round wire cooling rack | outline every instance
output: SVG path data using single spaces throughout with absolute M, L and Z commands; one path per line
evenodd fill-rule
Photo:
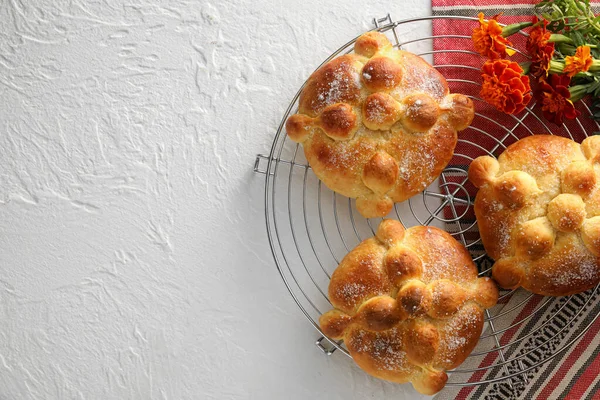
M 300 146 L 288 139 L 284 128 L 285 120 L 295 111 L 303 85 L 291 101 L 277 130 L 269 155 L 258 155 L 253 170 L 265 174 L 265 212 L 267 232 L 276 265 L 290 294 L 311 324 L 323 335 L 315 344 L 328 356 L 337 350 L 349 356 L 342 342 L 335 342 L 324 336 L 319 327 L 318 316 L 332 308 L 326 294 L 331 275 L 345 254 L 364 239 L 373 236 L 380 219 L 366 219 L 356 212 L 355 202 L 331 191 L 317 179 L 304 157 Z M 475 56 L 470 49 L 470 35 L 419 35 L 425 30 L 429 30 L 434 19 L 449 19 L 461 24 L 474 24 L 475 18 L 451 16 L 435 16 L 395 21 L 388 14 L 386 18 L 374 20 L 376 30 L 388 34 L 397 47 L 424 57 L 445 75 L 452 91 L 454 85 L 459 85 L 463 93 L 472 89 L 477 112 L 473 124 L 459 135 L 454 159 L 437 180 L 422 193 L 395 205 L 391 217 L 397 218 L 407 227 L 418 225 L 434 225 L 446 230 L 467 247 L 478 267 L 480 276 L 490 276 L 492 261 L 487 258 L 479 237 L 472 211 L 474 189 L 469 187 L 467 176 L 468 163 L 480 155 L 496 155 L 516 140 L 535 133 L 534 128 L 580 140 L 588 135 L 587 121 L 573 120 L 558 129 L 549 127 L 533 103 L 519 116 L 480 112 L 486 105 L 477 95 L 480 84 L 476 78 L 479 68 L 465 64 L 443 63 L 446 55 Z M 448 386 L 470 386 L 507 380 L 506 385 L 527 383 L 538 367 L 559 355 L 581 337 L 597 318 L 599 287 L 580 294 L 558 298 L 538 296 L 520 289 L 511 291 L 501 290 L 498 305 L 486 311 L 486 326 L 477 346 L 465 363 L 449 373 Z M 320 65 L 339 55 L 351 52 L 356 38 L 341 47 Z M 450 49 L 433 45 L 435 40 L 451 40 L 453 44 Z M 592 113 L 583 103 L 584 112 Z M 596 123 L 593 130 L 600 129 Z

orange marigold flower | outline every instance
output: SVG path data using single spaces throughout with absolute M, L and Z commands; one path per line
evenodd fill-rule
M 576 48 L 576 52 L 574 56 L 569 56 L 565 57 L 565 66 L 562 73 L 566 73 L 570 77 L 572 77 L 579 72 L 583 72 L 588 71 L 591 66 L 593 61 L 590 50 L 590 46 L 580 46 Z
M 499 110 L 509 114 L 519 113 L 525 108 L 532 98 L 529 78 L 522 75 L 523 70 L 518 63 L 502 59 L 496 60 L 489 60 L 482 66 L 482 74 L 483 82 L 480 94 L 485 101 L 494 106 Z
M 544 117 L 549 120 L 559 125 L 563 124 L 563 117 L 569 119 L 573 119 L 580 115 L 580 112 L 574 108 L 573 102 L 570 100 L 571 94 L 568 88 L 570 84 L 571 78 L 565 75 L 550 74 L 550 83 L 542 79 L 539 83 L 539 90 L 536 94 L 536 97 L 541 104 Z
M 497 59 L 506 57 L 507 54 L 510 55 L 514 54 L 514 50 L 507 48 L 506 45 L 512 45 L 506 38 L 502 36 L 502 32 L 503 28 L 498 24 L 497 19 L 500 14 L 496 15 L 487 21 L 484 18 L 484 14 L 480 12 L 478 15 L 479 21 L 479 26 L 474 29 L 472 35 L 472 39 L 474 44 L 475 50 L 483 56 L 492 59 Z
M 552 59 L 555 49 L 554 43 L 548 43 L 542 48 L 537 49 L 536 52 L 531 54 L 531 61 L 530 72 L 534 77 L 538 78 L 542 77 L 544 78 L 548 76 L 548 72 L 550 67 L 550 62 Z
M 531 63 L 530 72 L 535 78 L 547 77 L 551 59 L 554 53 L 555 47 L 554 43 L 548 43 L 551 33 L 547 31 L 548 20 L 543 20 L 541 25 L 534 27 L 530 32 L 526 44 L 526 48 L 531 57 Z M 539 21 L 535 15 L 533 18 L 533 24 L 537 24 Z
M 526 43 L 526 49 L 532 56 L 543 50 L 547 45 L 551 35 L 551 33 L 547 31 L 547 27 L 548 21 L 544 19 L 541 25 L 535 27 L 530 31 L 529 36 Z M 539 22 L 537 16 L 533 16 L 533 23 L 536 24 Z

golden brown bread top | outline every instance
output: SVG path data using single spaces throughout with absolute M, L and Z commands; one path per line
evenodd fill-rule
M 305 155 L 315 174 L 331 189 L 348 197 L 357 198 L 357 209 L 365 217 L 386 216 L 395 202 L 402 201 L 424 190 L 441 172 L 451 158 L 457 139 L 456 131 L 466 128 L 472 121 L 474 114 L 473 104 L 467 96 L 449 93 L 447 83 L 441 74 L 419 57 L 407 52 L 394 49 L 384 34 L 369 31 L 356 40 L 354 53 L 337 57 L 320 68 L 309 78 L 299 98 L 299 111 L 287 120 L 286 129 L 290 139 L 303 145 Z
M 475 211 L 483 244 L 488 254 L 496 260 L 493 269 L 493 276 L 502 287 L 509 288 L 523 287 L 535 293 L 556 296 L 574 294 L 591 288 L 600 282 L 600 192 L 597 187 L 600 176 L 600 137 L 594 136 L 585 139 L 581 145 L 569 139 L 548 135 L 535 135 L 520 140 L 507 148 L 497 159 L 487 156 L 479 157 L 470 165 L 469 178 L 479 189 L 475 202 Z
M 477 271 L 467 250 L 446 232 L 434 227 L 417 226 L 406 230 L 399 221 L 385 219 L 379 226 L 376 236 L 364 241 L 346 255 L 331 277 L 329 288 L 329 297 L 334 309 L 322 315 L 320 321 L 321 328 L 328 337 L 335 340 L 343 339 L 354 361 L 368 373 L 376 377 L 399 383 L 411 382 L 418 391 L 425 394 L 433 394 L 442 389 L 447 379 L 446 370 L 454 368 L 464 361 L 476 345 L 483 326 L 483 310 L 496 304 L 498 293 L 496 286 L 489 278 L 477 278 Z

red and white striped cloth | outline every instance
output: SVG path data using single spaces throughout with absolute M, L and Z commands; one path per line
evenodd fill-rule
M 506 380 L 485 385 L 444 389 L 436 398 L 440 400 L 523 399 L 600 399 L 600 317 L 580 339 L 571 345 L 566 351 L 510 381 Z M 534 296 L 512 312 L 494 322 L 499 328 L 510 326 L 525 318 L 537 309 L 535 316 L 502 333 L 499 340 L 501 346 L 518 341 L 518 345 L 507 347 L 505 356 L 509 359 L 519 358 L 519 364 L 510 363 L 506 366 L 509 372 L 525 369 L 536 364 L 567 344 L 584 331 L 600 311 L 600 296 L 594 294 L 584 308 L 584 302 L 590 294 L 548 300 L 540 296 Z M 507 146 L 519 138 L 535 133 L 544 133 L 550 128 L 554 133 L 566 135 L 566 130 L 553 127 L 536 111 L 537 118 L 533 115 L 525 113 L 516 117 L 503 115 L 480 101 L 475 107 L 484 117 L 477 119 L 474 128 L 463 131 L 460 135 L 455 157 L 451 164 L 458 169 L 466 170 L 471 159 L 485 153 L 468 142 L 474 142 L 487 149 L 494 147 L 495 141 L 478 132 L 477 128 L 500 139 L 506 135 L 506 129 L 501 126 L 513 128 L 516 138 L 508 137 L 504 142 Z M 506 24 L 530 20 L 535 0 L 519 0 L 515 2 L 507 0 L 432 0 L 433 16 L 464 16 L 475 17 L 481 10 L 487 17 L 503 12 L 500 22 Z M 450 83 L 452 91 L 478 96 L 480 87 L 465 81 L 480 82 L 479 68 L 483 61 L 480 56 L 448 52 L 434 53 L 434 63 L 447 78 L 456 78 L 463 81 Z M 482 369 L 473 373 L 468 380 L 472 382 L 491 380 L 507 373 L 504 368 L 484 368 L 498 363 L 500 355 L 494 352 L 485 356 L 470 358 L 459 369 Z M 444 19 L 435 19 L 433 23 L 433 35 L 470 35 L 477 22 L 460 22 Z M 473 49 L 469 39 L 446 38 L 435 38 L 434 50 Z M 584 130 L 590 133 L 599 129 L 589 118 L 581 117 L 583 128 L 574 121 L 568 121 L 566 127 L 572 134 L 574 140 L 582 141 Z M 528 294 L 524 292 L 519 292 L 505 304 L 505 309 L 510 309 L 521 303 Z M 510 39 L 517 47 L 524 48 L 525 37 L 514 35 Z M 469 243 L 478 237 L 476 226 L 464 234 Z M 464 65 L 476 67 L 470 70 L 449 67 L 453 65 Z M 458 174 L 454 179 L 450 174 L 449 180 L 464 180 L 464 174 Z M 462 221 L 474 220 L 474 215 L 467 213 Z M 467 183 L 466 188 L 474 196 L 476 189 Z M 548 343 L 539 349 L 539 338 Z M 490 123 L 485 117 L 495 120 L 501 124 Z M 491 260 L 485 259 L 481 262 L 491 266 Z M 448 230 L 457 229 L 453 224 L 448 224 Z M 502 152 L 504 147 L 500 146 L 495 153 Z M 522 125 L 517 120 L 524 117 Z M 559 309 L 561 317 L 555 317 Z M 536 335 L 527 335 L 535 330 Z M 525 59 L 513 58 L 519 62 Z M 590 113 L 582 110 L 584 116 Z

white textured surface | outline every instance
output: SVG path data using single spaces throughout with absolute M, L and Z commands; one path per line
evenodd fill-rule
M 429 14 L 429 0 L 343 2 L 254 0 L 211 2 L 138 0 L 128 1 L 82 1 L 0 0 L 0 220 L 0 399 L 243 399 L 311 399 L 416 398 L 409 385 L 392 385 L 369 378 L 341 354 L 325 357 L 312 345 L 317 336 L 288 295 L 276 271 L 264 230 L 263 177 L 251 172 L 255 154 L 268 150 L 276 127 L 289 99 L 314 67 L 339 46 L 369 27 L 371 18 L 390 12 L 398 19 Z

